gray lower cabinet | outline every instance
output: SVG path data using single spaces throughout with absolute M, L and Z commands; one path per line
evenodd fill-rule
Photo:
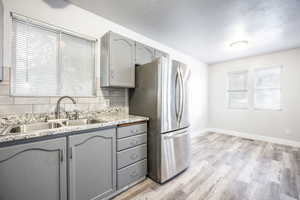
M 136 124 L 123 126 L 117 128 L 117 189 L 118 191 L 124 190 L 142 180 L 146 178 L 147 172 L 147 123 L 144 122 Z
M 115 192 L 116 188 L 116 129 L 110 129 L 106 130 L 101 130 L 93 132 L 70 136 L 69 139 L 69 188 L 70 200 L 96 200 L 101 199 Z
M 142 123 L 118 128 L 118 142 L 117 139 L 117 129 L 95 130 L 79 134 L 71 135 L 66 137 L 14 145 L 0 148 L 0 200 L 89 200 L 98 200 L 112 197 L 138 181 L 143 180 L 147 172 L 147 137 L 146 133 L 147 127 L 147 123 Z
M 101 39 L 101 64 L 100 69 L 101 83 L 101 87 L 116 87 L 135 88 L 135 42 L 130 39 L 110 31 L 104 35 Z
M 67 200 L 66 165 L 66 138 L 60 138 L 58 139 L 54 139 L 36 142 L 5 147 L 0 148 L 0 199 L 3 200 Z

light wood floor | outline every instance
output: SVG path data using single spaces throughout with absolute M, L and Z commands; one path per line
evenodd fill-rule
M 114 200 L 291 200 L 300 199 L 300 149 L 287 146 L 279 145 L 256 141 L 218 134 L 210 134 L 206 136 L 192 139 L 192 162 L 190 167 L 182 174 L 164 185 L 160 185 L 148 179 L 116 197 Z

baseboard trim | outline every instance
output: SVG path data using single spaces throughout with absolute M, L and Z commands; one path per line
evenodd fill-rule
M 249 139 L 258 140 L 262 141 L 267 142 L 278 144 L 291 146 L 296 147 L 300 147 L 300 142 L 288 140 L 286 139 L 276 138 L 267 136 L 263 136 L 255 134 L 246 133 L 237 131 L 223 129 L 213 128 L 207 128 L 209 129 L 205 129 L 205 131 L 210 133 L 213 132 L 218 133 L 235 136 Z

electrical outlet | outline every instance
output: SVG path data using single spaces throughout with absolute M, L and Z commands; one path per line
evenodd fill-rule
M 291 130 L 289 129 L 285 129 L 285 134 L 289 135 L 291 132 Z

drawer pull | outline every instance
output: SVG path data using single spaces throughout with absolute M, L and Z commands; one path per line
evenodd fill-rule
M 133 146 L 133 145 L 137 145 L 138 143 L 138 141 L 136 140 L 131 140 L 130 144 Z
M 138 155 L 134 153 L 135 154 L 131 154 L 130 157 L 133 161 L 134 160 L 138 158 Z
M 139 174 L 135 171 L 134 171 L 130 173 L 130 177 L 133 178 L 137 177 L 138 175 Z
M 139 130 L 135 129 L 136 130 L 131 130 L 131 133 L 134 134 L 139 133 Z

